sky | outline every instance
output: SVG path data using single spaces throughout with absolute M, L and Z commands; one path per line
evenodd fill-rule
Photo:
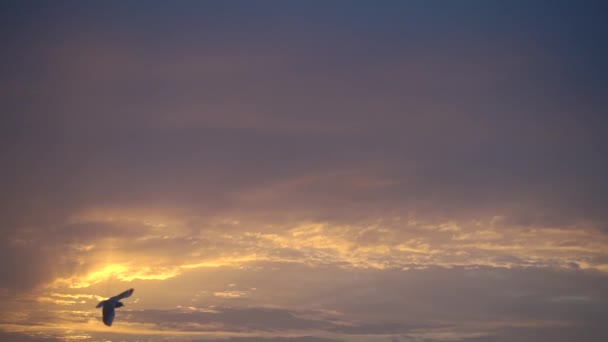
M 96 1 L 4 1 L 0 1 L 0 297 L 0 339 L 21 342 L 95 341 L 290 342 L 401 342 L 608 341 L 608 252 L 608 44 L 608 10 L 602 1 Z M 117 312 L 113 327 L 104 326 L 97 302 L 133 287 L 135 292 Z

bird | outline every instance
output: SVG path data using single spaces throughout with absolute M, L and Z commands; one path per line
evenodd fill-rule
M 103 307 L 102 312 L 102 319 L 104 324 L 111 327 L 115 314 L 115 309 L 124 306 L 124 305 L 120 300 L 124 298 L 130 297 L 133 293 L 135 289 L 131 288 L 123 292 L 118 295 L 102 301 L 97 304 L 96 308 L 100 308 Z

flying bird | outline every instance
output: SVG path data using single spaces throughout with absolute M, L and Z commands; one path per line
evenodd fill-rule
M 124 298 L 130 297 L 134 291 L 132 287 L 131 289 L 125 291 L 118 295 L 102 301 L 95 307 L 99 308 L 103 307 L 102 311 L 103 321 L 106 326 L 111 326 L 115 315 L 115 308 L 119 308 L 125 305 L 119 301 Z

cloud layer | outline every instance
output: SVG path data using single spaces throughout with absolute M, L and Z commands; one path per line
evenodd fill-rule
M 0 5 L 0 31 L 5 51 L 0 58 L 0 183 L 0 299 L 9 304 L 0 311 L 0 331 L 14 339 L 92 340 L 149 336 L 151 340 L 261 341 L 532 341 L 543 335 L 565 341 L 579 335 L 590 341 L 602 341 L 607 333 L 597 318 L 606 315 L 608 295 L 602 286 L 608 274 L 607 157 L 606 106 L 607 52 L 599 42 L 606 25 L 601 5 L 560 2 L 492 4 L 364 3 L 248 4 L 203 3 L 102 5 L 67 1 L 44 5 L 18 1 Z M 133 286 L 137 294 L 121 309 L 111 333 L 101 328 L 95 303 Z

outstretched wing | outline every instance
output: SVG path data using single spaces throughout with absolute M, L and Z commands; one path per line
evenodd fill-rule
M 124 298 L 130 297 L 133 294 L 134 290 L 133 288 L 130 289 L 125 291 L 118 295 L 111 298 L 110 300 L 114 301 L 118 301 Z
M 105 325 L 110 326 L 111 326 L 115 315 L 115 311 L 113 303 L 108 303 L 103 306 L 103 311 L 102 309 L 103 314 L 102 319 Z

